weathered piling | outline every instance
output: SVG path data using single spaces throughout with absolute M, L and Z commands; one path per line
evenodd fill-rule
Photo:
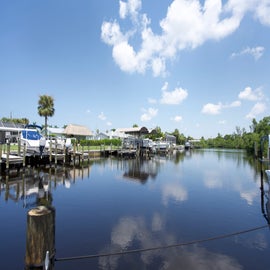
M 48 260 L 49 258 L 50 263 L 50 267 L 47 269 L 52 269 L 53 265 L 53 261 L 55 253 L 55 208 L 51 207 L 40 206 L 35 208 L 28 211 L 27 218 L 27 231 L 25 263 L 25 270 L 36 269 L 40 269 L 44 268 L 47 250 L 48 251 L 49 257 L 47 260 L 46 264 L 48 264 Z
M 8 173 L 9 169 L 9 164 L 10 150 L 10 142 L 8 142 L 7 145 L 6 162 L 6 170 Z
M 26 143 L 24 143 L 23 148 L 23 167 L 25 170 L 26 162 Z

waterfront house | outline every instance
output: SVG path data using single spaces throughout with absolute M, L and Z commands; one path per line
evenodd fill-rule
M 93 136 L 92 132 L 85 126 L 73 124 L 69 124 L 64 130 L 64 134 L 68 137 L 79 139 L 88 139 Z
M 120 128 L 116 129 L 116 131 L 115 132 L 133 136 L 133 137 L 138 138 L 142 136 L 143 135 L 149 134 L 149 130 L 145 127 L 133 127 L 131 128 Z
M 19 132 L 24 128 L 24 124 L 20 124 L 11 122 L 4 122 L 0 121 L 0 144 L 4 144 L 7 139 L 11 142 L 17 142 L 19 136 Z

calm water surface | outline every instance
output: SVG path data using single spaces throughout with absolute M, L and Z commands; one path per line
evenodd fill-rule
M 0 207 L 0 229 L 1 233 L 0 256 L 0 269 L 23 269 L 26 244 L 26 230 L 27 212 L 39 203 L 50 203 L 56 208 L 56 233 L 55 237 L 56 251 L 56 258 L 104 253 L 112 253 L 125 250 L 140 249 L 178 244 L 220 236 L 261 226 L 267 225 L 269 217 L 269 181 L 258 163 L 247 159 L 244 152 L 208 150 L 202 150 L 175 154 L 167 157 L 154 156 L 151 160 L 123 160 L 111 159 L 97 160 L 82 169 L 76 168 L 36 171 L 30 172 L 16 178 L 9 178 L 9 187 L 4 176 L 1 180 Z M 236 269 L 270 269 L 270 231 L 268 227 L 258 230 L 225 238 L 176 247 L 121 256 L 114 256 L 72 261 L 56 261 L 53 269 L 183 269 L 187 270 L 200 269 Z M 38 180 L 41 175 L 43 180 L 43 190 Z

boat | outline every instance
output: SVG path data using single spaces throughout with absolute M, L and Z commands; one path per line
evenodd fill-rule
M 169 150 L 170 146 L 171 145 L 167 142 L 162 140 L 157 140 L 154 144 L 153 146 L 157 152 L 167 152 Z
M 63 153 L 65 148 L 67 145 L 64 139 L 60 138 L 51 137 L 46 139 L 45 149 L 49 151 L 51 151 L 59 153 Z M 69 147 L 71 144 L 70 142 Z
M 20 131 L 20 143 L 21 147 L 26 147 L 26 152 L 30 154 L 38 154 L 42 155 L 44 151 L 44 149 L 46 142 L 46 138 L 39 133 L 38 130 L 31 127 L 26 126 L 26 128 Z
M 191 143 L 188 141 L 187 141 L 184 146 L 185 150 L 190 150 L 191 148 Z

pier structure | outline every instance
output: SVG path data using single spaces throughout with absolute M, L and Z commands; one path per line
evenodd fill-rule
M 73 149 L 68 151 L 65 148 L 62 152 L 56 149 L 50 148 L 42 153 L 36 152 L 31 153 L 27 152 L 25 146 L 21 150 L 19 146 L 17 151 L 11 150 L 10 144 L 9 142 L 5 144 L 0 144 L 0 173 L 9 173 L 10 170 L 17 170 L 23 169 L 23 170 L 27 167 L 52 166 L 63 165 L 80 165 L 91 160 L 96 158 L 114 156 L 120 158 L 134 158 L 140 155 L 137 149 L 129 148 L 131 149 L 120 148 L 116 149 L 112 149 L 112 147 L 107 147 L 103 146 L 98 149 L 94 150 L 90 150 L 89 147 L 79 147 L 76 144 Z

